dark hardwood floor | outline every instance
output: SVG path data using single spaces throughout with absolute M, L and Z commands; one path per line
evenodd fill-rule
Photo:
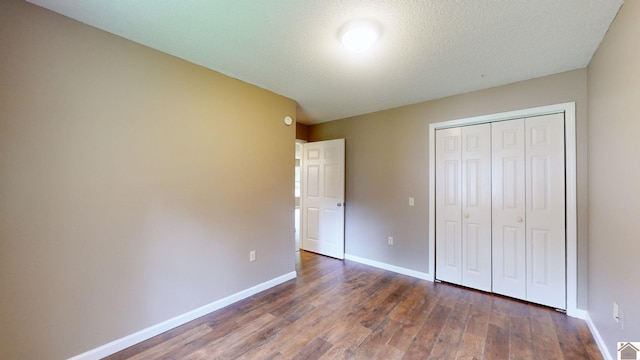
M 198 319 L 106 358 L 109 359 L 419 359 L 603 359 L 585 322 L 548 308 L 446 284 L 429 282 L 348 261 L 341 261 L 301 251 L 297 263 L 297 278 Z

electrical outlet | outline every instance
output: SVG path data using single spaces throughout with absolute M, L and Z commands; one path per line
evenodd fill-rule
M 388 239 L 388 245 L 392 245 L 394 244 L 394 240 L 393 237 L 389 236 Z
M 256 261 L 256 251 L 254 250 L 252 251 L 250 251 L 249 257 L 249 261 L 251 262 Z
M 413 197 L 409 197 L 409 206 L 414 206 L 415 202 Z

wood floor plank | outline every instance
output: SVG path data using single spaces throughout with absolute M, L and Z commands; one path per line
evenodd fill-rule
M 351 299 L 354 293 L 359 294 L 363 292 L 366 292 L 362 298 L 358 299 L 358 302 L 367 297 L 386 282 L 385 278 L 387 274 L 383 271 L 377 269 L 373 272 L 365 271 L 360 270 L 357 266 L 345 275 L 343 283 L 339 284 L 334 288 L 313 299 L 310 299 L 310 303 L 315 306 L 322 306 L 326 304 L 330 304 L 335 302 L 335 299 Z
M 485 336 L 481 336 L 471 333 L 465 332 L 462 337 L 455 356 L 455 360 L 478 360 L 483 358 L 485 342 Z
M 259 306 L 238 316 L 235 321 L 240 324 L 244 324 L 252 321 L 266 312 L 274 312 L 274 316 L 281 314 L 283 309 L 289 309 L 295 305 L 299 304 L 304 298 L 312 298 L 318 295 L 324 287 L 331 287 L 333 279 L 331 271 L 323 276 L 316 279 L 317 283 L 308 283 L 304 285 L 293 287 L 289 291 L 283 293 L 270 294 L 267 300 L 262 302 Z
M 344 318 L 336 319 L 334 314 L 342 314 L 351 313 L 356 305 L 366 299 L 374 292 L 383 289 L 384 285 L 389 285 L 390 281 L 374 274 L 368 277 L 366 273 L 361 273 L 353 279 L 358 279 L 357 282 L 350 285 L 350 291 L 342 296 L 343 289 L 339 289 L 334 291 L 328 291 L 323 303 L 313 302 L 319 311 L 313 313 L 318 316 L 314 318 L 291 339 L 279 350 L 284 356 L 293 357 L 298 352 L 308 345 L 318 334 L 322 334 L 329 343 L 326 334 L 339 323 L 347 323 Z M 344 301 L 336 302 L 335 299 L 340 298 L 344 296 L 348 296 Z M 339 338 L 343 336 L 343 333 L 333 335 Z M 351 324 L 357 323 L 352 320 Z
M 400 323 L 404 323 L 410 320 L 412 316 L 414 309 L 425 303 L 428 294 L 428 290 L 427 286 L 421 286 L 417 285 L 412 287 L 408 293 L 405 299 L 401 302 L 388 314 L 388 318 L 396 321 Z
M 305 316 L 298 319 L 289 326 L 274 335 L 270 341 L 245 353 L 241 358 L 246 360 L 253 359 L 259 359 L 267 355 L 277 351 L 285 356 L 294 357 L 297 353 L 301 351 L 318 336 L 317 329 L 322 328 L 322 321 L 327 321 L 327 328 L 331 321 L 332 308 L 317 308 L 313 307 L 311 311 L 305 314 Z
M 438 302 L 429 314 L 425 322 L 416 335 L 413 341 L 405 353 L 403 359 L 427 359 L 441 331 L 445 324 L 448 317 L 451 312 L 451 308 L 441 305 Z
M 396 321 L 391 319 L 385 319 L 361 344 L 356 352 L 355 357 L 357 359 L 367 360 L 374 359 L 383 359 L 385 358 L 381 355 L 387 351 L 386 347 L 389 340 L 402 325 Z
M 404 357 L 405 353 L 405 352 L 400 350 L 393 346 L 387 345 L 385 345 L 382 350 L 379 354 L 379 359 L 392 360 L 400 360 Z
M 216 341 L 211 342 L 187 355 L 180 357 L 186 360 L 201 360 L 214 358 L 222 353 L 226 349 L 242 344 L 244 339 L 252 335 L 271 323 L 277 318 L 267 312 L 254 321 L 232 332 L 226 336 Z
M 531 321 L 532 329 L 533 345 L 535 350 L 536 358 L 543 359 L 562 359 L 564 356 L 560 347 L 554 325 L 550 315 L 553 310 L 540 308 L 532 308 L 530 320 Z
M 203 324 L 195 328 L 185 332 L 166 341 L 129 358 L 132 360 L 154 360 L 174 351 L 178 348 L 182 348 L 186 344 L 198 339 L 211 332 L 211 328 L 205 324 Z
M 565 359 L 588 359 L 589 355 L 585 346 L 581 341 L 580 337 L 573 334 L 579 334 L 575 324 L 575 319 L 570 318 L 563 314 L 559 313 L 551 313 L 550 315 L 552 319 L 559 344 Z
M 244 337 L 242 341 L 231 345 L 224 348 L 224 351 L 221 351 L 219 357 L 223 359 L 237 359 L 243 354 L 252 349 L 258 347 L 264 343 L 269 341 L 271 338 L 281 330 L 287 327 L 291 323 L 285 318 L 280 317 L 275 319 L 256 331 Z M 214 352 L 210 355 L 216 354 Z
M 297 278 L 235 303 L 106 358 L 110 360 L 181 359 L 195 360 L 200 359 L 289 359 L 474 359 L 603 359 L 585 322 L 544 307 L 447 284 L 424 281 L 346 260 L 342 261 L 300 251 L 296 262 Z
M 578 332 L 578 336 L 580 339 L 590 359 L 595 360 L 602 360 L 603 357 L 600 351 L 596 342 L 591 333 L 587 324 L 583 321 L 578 321 L 576 328 Z
M 492 324 L 504 329 L 509 329 L 509 316 L 510 304 L 513 300 L 505 298 L 499 297 L 494 297 L 493 299 L 489 317 L 489 324 Z
M 534 353 L 533 340 L 531 329 L 531 324 L 528 317 L 517 315 L 512 315 L 510 318 L 510 324 L 509 353 L 511 359 L 534 359 L 535 357 Z
M 337 341 L 332 348 L 323 355 L 320 359 L 325 360 L 355 359 L 355 354 L 361 343 L 371 334 L 371 330 L 359 324 L 355 324 L 354 326 L 350 327 L 350 331 Z
M 439 288 L 433 288 L 427 295 L 423 302 L 421 302 L 411 309 L 403 323 L 403 326 L 396 333 L 389 342 L 390 345 L 402 351 L 406 351 L 414 340 L 418 332 L 425 323 L 429 313 L 433 310 L 439 298 Z
M 493 297 L 491 295 L 474 291 L 469 291 L 464 298 L 471 304 L 470 314 L 465 331 L 465 334 L 473 334 L 483 338 L 486 336 L 490 316 L 492 312 L 492 303 Z
M 166 360 L 181 359 L 186 357 L 194 352 L 199 350 L 214 342 L 219 341 L 229 334 L 241 328 L 241 326 L 231 321 L 225 321 L 219 326 L 211 328 L 211 326 L 207 324 L 211 329 L 211 331 L 200 337 L 190 342 L 186 342 L 180 347 L 174 347 L 173 349 L 162 356 L 158 357 L 157 360 Z
M 492 296 L 488 294 L 476 291 L 468 291 L 462 296 L 470 305 L 469 314 L 464 332 L 460 341 L 457 351 L 455 355 L 455 359 L 464 360 L 469 360 L 482 359 L 484 353 L 485 339 L 487 335 L 488 325 L 492 307 Z
M 371 302 L 367 302 L 368 308 L 364 305 L 360 310 L 364 310 L 364 314 L 360 318 L 360 323 L 367 328 L 376 328 L 401 301 L 406 295 L 406 294 L 415 283 L 417 281 L 403 281 L 397 288 L 381 301 L 379 301 L 374 297 Z
M 501 327 L 492 323 L 490 323 L 488 327 L 484 350 L 484 354 L 483 358 L 487 360 L 505 360 L 509 359 L 509 330 Z M 550 359 L 558 359 L 556 358 L 547 358 Z
M 262 357 L 258 359 L 271 360 L 290 360 L 278 352 L 275 353 L 271 354 L 268 356 Z
M 367 321 L 368 317 L 378 304 L 382 302 L 391 294 L 403 285 L 392 280 L 398 277 L 395 274 L 393 277 L 387 278 L 382 281 L 378 281 L 371 287 L 377 290 L 371 291 L 367 287 L 364 292 L 367 296 L 358 303 L 353 306 L 352 311 L 348 312 L 347 315 L 327 331 L 324 336 L 327 341 L 334 344 L 353 328 L 356 323 L 366 327 L 370 327 Z
M 463 334 L 466 326 L 470 310 L 470 304 L 465 301 L 458 301 L 449 316 L 430 354 L 430 359 L 440 359 L 445 360 L 455 358 Z
M 333 347 L 333 345 L 320 338 L 316 338 L 300 352 L 296 356 L 291 359 L 296 360 L 314 360 L 318 359 L 324 355 L 327 351 Z
M 339 320 L 335 319 L 332 315 L 334 312 L 335 308 L 326 307 L 328 308 L 319 307 L 318 311 L 314 311 L 314 318 L 305 319 L 304 323 L 300 323 L 294 328 L 298 331 L 292 334 L 280 347 L 280 352 L 285 356 L 290 358 L 294 357 L 312 342 L 317 337 L 322 335 Z M 304 324 L 308 326 L 299 326 Z

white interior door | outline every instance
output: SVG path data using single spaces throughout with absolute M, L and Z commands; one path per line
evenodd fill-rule
M 307 143 L 303 144 L 302 173 L 301 183 L 302 229 L 302 249 L 341 259 L 344 259 L 344 184 L 345 142 L 343 138 L 335 140 Z
M 450 128 L 436 131 L 436 258 L 436 279 L 461 285 L 462 275 L 461 210 L 461 128 Z
M 561 309 L 566 308 L 565 229 L 565 167 L 564 114 L 554 114 L 525 119 L 526 189 L 526 222 L 527 256 L 526 260 L 527 272 L 527 300 L 533 302 Z
M 492 247 L 491 207 L 491 124 L 487 124 L 468 126 L 461 128 L 462 148 L 461 154 L 462 160 L 461 178 L 462 222 L 462 285 L 485 291 L 491 291 L 492 279 L 491 245 Z
M 524 118 L 492 123 L 492 221 L 493 225 L 492 234 L 493 269 L 493 292 L 521 299 L 526 299 L 526 258 L 525 221 L 526 217 L 525 196 L 525 155 L 524 132 Z

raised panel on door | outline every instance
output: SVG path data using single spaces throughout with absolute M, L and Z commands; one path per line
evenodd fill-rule
M 492 139 L 492 279 L 492 288 L 495 293 L 522 299 L 526 299 L 527 283 L 526 273 L 525 180 L 525 163 L 524 118 L 506 121 L 491 123 Z
M 566 262 L 565 203 L 564 114 L 554 114 L 525 119 L 526 157 L 526 189 L 527 285 L 527 296 L 525 300 L 561 309 L 566 309 Z
M 460 128 L 436 130 L 436 279 L 461 285 L 462 275 L 461 263 L 462 259 L 461 248 L 461 132 Z
M 344 259 L 344 139 L 308 143 L 303 144 L 302 159 L 302 175 L 301 179 L 302 187 L 301 200 L 302 210 L 302 249 L 337 258 Z
M 319 246 L 320 236 L 320 228 L 322 209 L 322 198 L 323 194 L 321 190 L 323 186 L 323 175 L 321 170 L 322 162 L 322 149 L 320 145 L 310 143 L 303 145 L 302 158 L 301 187 L 302 185 L 301 199 L 302 211 L 301 232 L 302 236 L 301 245 L 304 250 L 312 251 L 316 251 Z
M 491 204 L 491 124 L 486 124 L 461 127 L 462 148 L 461 155 L 462 162 L 461 173 L 461 187 L 462 225 L 461 239 L 462 243 L 462 285 L 485 291 L 491 291 L 492 277 L 491 245 L 492 241 Z

